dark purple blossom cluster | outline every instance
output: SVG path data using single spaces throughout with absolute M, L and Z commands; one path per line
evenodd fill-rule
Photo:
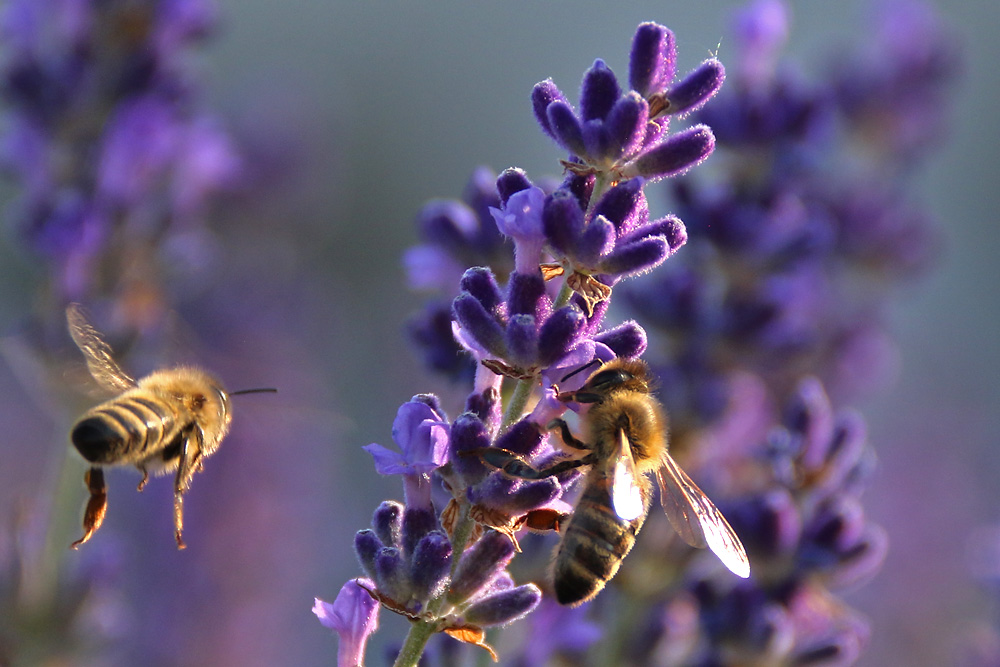
M 461 355 L 474 361 L 474 388 L 461 415 L 449 421 L 435 396 L 418 395 L 400 408 L 392 433 L 400 451 L 369 445 L 378 473 L 403 475 L 404 503 L 385 501 L 375 513 L 371 528 L 358 532 L 354 547 L 366 576 L 355 584 L 380 605 L 415 621 L 396 664 L 415 664 L 432 634 L 441 632 L 484 648 L 484 627 L 509 623 L 537 607 L 543 590 L 534 584 L 516 586 L 505 569 L 520 549 L 518 534 L 521 530 L 555 531 L 571 509 L 566 494 L 581 473 L 570 466 L 534 478 L 509 474 L 510 465 L 545 467 L 566 456 L 551 444 L 547 427 L 568 408 L 557 393 L 582 385 L 587 374 L 568 375 L 593 363 L 640 356 L 648 345 L 645 332 L 634 320 L 607 327 L 604 323 L 613 289 L 624 279 L 652 271 L 686 242 L 685 225 L 673 215 L 652 220 L 644 191 L 648 182 L 681 173 L 704 160 L 714 148 L 714 136 L 706 125 L 668 135 L 668 120 L 695 110 L 716 93 L 724 77 L 721 64 L 712 58 L 676 84 L 674 37 L 665 27 L 650 23 L 640 25 L 633 42 L 627 92 L 601 60 L 585 74 L 578 113 L 550 80 L 537 84 L 531 98 L 542 130 L 568 151 L 564 181 L 554 187 L 540 188 L 520 169 L 507 169 L 491 182 L 485 169 L 475 174 L 462 202 L 432 202 L 417 220 L 423 241 L 405 257 L 413 287 L 435 290 L 452 301 L 436 303 L 411 329 L 437 369 L 451 373 L 462 371 Z M 317 603 L 316 614 L 330 622 L 354 657 L 373 628 L 377 606 L 361 605 L 357 588 L 349 588 L 337 604 Z M 502 450 L 503 465 L 493 465 L 485 452 Z M 564 648 L 552 642 L 552 654 Z
M 689 244 L 683 256 L 652 278 L 629 286 L 628 300 L 642 318 L 665 333 L 669 341 L 669 357 L 663 360 L 664 399 L 675 416 L 675 429 L 698 429 L 718 419 L 726 406 L 725 377 L 736 370 L 749 370 L 764 380 L 779 400 L 788 397 L 803 374 L 818 374 L 838 401 L 883 382 L 895 362 L 885 316 L 892 290 L 924 270 L 934 258 L 938 244 L 933 222 L 907 198 L 905 177 L 914 170 L 914 150 L 888 135 L 905 125 L 908 135 L 940 136 L 946 104 L 910 105 L 910 99 L 942 100 L 954 62 L 953 48 L 920 5 L 894 2 L 889 27 L 878 35 L 892 45 L 869 44 L 881 54 L 877 59 L 840 58 L 835 73 L 811 82 L 788 66 L 775 64 L 786 30 L 783 4 L 770 0 L 752 4 L 739 19 L 738 46 L 749 66 L 738 70 L 717 102 L 696 115 L 716 131 L 722 168 L 712 178 L 703 175 L 675 180 L 673 190 L 688 228 Z M 856 137 L 871 131 L 864 126 L 875 123 L 886 128 L 879 143 L 867 141 L 862 152 Z M 907 37 L 896 31 L 900 24 L 920 26 Z
M 16 187 L 16 197 L 5 203 L 5 217 L 28 256 L 41 258 L 44 290 L 34 316 L 19 324 L 35 334 L 49 324 L 58 334 L 60 354 L 66 347 L 64 304 L 77 299 L 101 307 L 100 300 L 112 300 L 118 322 L 130 331 L 158 321 L 170 304 L 167 282 L 180 283 L 211 245 L 202 223 L 214 196 L 237 185 L 241 165 L 229 138 L 212 115 L 199 110 L 189 50 L 211 32 L 217 16 L 210 0 L 8 0 L 0 10 L 0 94 L 4 115 L 0 140 L 0 166 Z M 25 516 L 4 516 L 0 539 L 0 664 L 85 663 L 102 660 L 108 639 L 123 632 L 128 619 L 116 588 L 119 555 L 99 545 L 70 561 L 63 556 L 63 500 L 68 497 L 48 475 L 36 499 L 29 502 Z M 31 384 L 65 385 L 65 373 L 45 331 L 13 356 L 33 360 Z M 51 450 L 48 439 L 31 454 L 59 469 L 68 450 Z
M 48 263 L 58 300 L 83 300 L 96 292 L 141 304 L 153 303 L 160 288 L 152 272 L 133 268 L 159 266 L 163 271 L 206 251 L 198 226 L 213 196 L 236 186 L 241 168 L 231 142 L 214 117 L 197 109 L 189 68 L 189 48 L 211 31 L 215 21 L 214 5 L 203 0 L 77 2 L 73 0 L 11 0 L 4 8 L 0 24 L 6 46 L 0 76 L 0 90 L 9 109 L 0 155 L 4 166 L 21 183 L 20 195 L 9 213 L 15 227 Z
M 865 619 L 831 595 L 831 590 L 857 585 L 871 577 L 880 567 L 888 544 L 884 530 L 867 520 L 859 497 L 874 466 L 874 453 L 867 442 L 863 419 L 855 411 L 834 411 L 818 379 L 805 378 L 785 411 L 783 421 L 745 462 L 744 474 L 769 480 L 758 489 L 723 504 L 728 518 L 743 540 L 754 566 L 754 579 L 740 582 L 693 576 L 664 602 L 649 607 L 644 641 L 635 643 L 637 663 L 651 662 L 654 655 L 671 654 L 665 664 L 852 664 L 869 637 Z M 663 557 L 646 550 L 633 558 L 653 561 Z
M 893 2 L 888 27 L 878 33 L 878 59 L 841 58 L 835 72 L 824 80 L 810 81 L 777 58 L 787 31 L 787 8 L 778 0 L 757 0 L 737 16 L 737 48 L 743 59 L 717 100 L 694 116 L 716 132 L 719 170 L 672 181 L 689 236 L 684 252 L 653 276 L 626 286 L 625 298 L 641 321 L 656 330 L 647 354 L 661 379 L 661 397 L 671 413 L 674 450 L 707 480 L 705 484 L 745 543 L 753 568 L 753 579 L 734 585 L 689 571 L 658 593 L 646 576 L 664 554 L 649 554 L 641 542 L 623 569 L 629 592 L 646 601 L 647 642 L 623 642 L 641 647 L 639 660 L 668 664 L 851 664 L 868 638 L 867 622 L 837 598 L 836 591 L 872 576 L 880 567 L 887 545 L 884 531 L 867 520 L 860 501 L 861 486 L 874 461 L 859 414 L 834 408 L 880 381 L 896 361 L 886 319 L 893 289 L 927 268 L 937 249 L 932 222 L 907 199 L 906 186 L 917 150 L 915 126 L 932 135 L 943 122 L 944 105 L 912 105 L 907 101 L 920 96 L 941 100 L 955 61 L 950 44 L 922 5 Z M 853 139 L 878 124 L 887 132 L 861 150 Z M 790 405 L 779 429 L 776 405 Z M 895 30 L 901 25 L 915 28 L 907 38 Z
M 668 135 L 669 119 L 694 111 L 717 92 L 725 76 L 721 63 L 712 58 L 674 85 L 676 54 L 672 32 L 650 22 L 639 27 L 633 42 L 629 74 L 630 90 L 624 92 L 613 72 L 599 59 L 584 76 L 578 113 L 550 79 L 534 86 L 532 106 L 543 131 L 570 153 L 564 163 L 568 176 L 553 190 L 536 187 L 521 170 L 508 169 L 487 189 L 485 169 L 475 173 L 462 202 L 431 202 L 417 219 L 424 242 L 406 254 L 412 286 L 450 292 L 462 267 L 479 266 L 459 281 L 462 292 L 451 307 L 462 332 L 453 337 L 446 302 L 436 301 L 411 324 L 411 334 L 425 351 L 432 367 L 455 376 L 464 369 L 455 338 L 479 360 L 500 360 L 516 375 L 534 374 L 571 350 L 566 343 L 596 333 L 594 321 L 601 322 L 612 287 L 623 278 L 649 272 L 685 242 L 684 225 L 673 215 L 651 222 L 643 188 L 647 182 L 682 173 L 704 160 L 713 151 L 715 139 L 707 125 Z M 565 274 L 564 291 L 546 295 L 545 283 Z M 512 273 L 508 251 L 501 242 L 505 237 L 514 241 L 514 264 Z M 573 304 L 587 317 L 586 323 L 575 311 L 559 310 Z M 509 274 L 503 294 L 497 277 Z

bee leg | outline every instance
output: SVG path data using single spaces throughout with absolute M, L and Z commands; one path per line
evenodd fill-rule
M 563 523 L 568 519 L 570 515 L 550 508 L 541 508 L 543 509 L 531 510 L 525 516 L 525 521 L 524 525 L 531 530 L 540 532 L 549 531 L 559 532 Z
M 582 450 L 589 450 L 593 448 L 582 441 L 579 440 L 572 434 L 566 421 L 560 418 L 551 420 L 546 428 L 549 430 L 559 430 L 561 438 L 566 445 L 575 449 Z
M 142 492 L 148 480 L 148 472 L 145 466 L 140 465 L 136 467 L 142 472 L 143 476 L 137 487 L 137 492 Z
M 520 456 L 510 451 L 498 448 L 484 448 L 467 453 L 478 455 L 482 461 L 486 464 L 499 469 L 509 476 L 529 480 L 536 480 L 557 475 L 584 465 L 589 465 L 593 463 L 593 456 L 589 455 L 579 459 L 572 459 L 561 461 L 541 470 L 532 466 Z
M 102 469 L 94 467 L 85 473 L 84 480 L 89 490 L 90 494 L 83 521 L 84 535 L 79 539 L 71 544 L 71 548 L 76 549 L 82 544 L 88 541 L 91 537 L 101 526 L 105 516 L 107 505 L 107 495 L 105 482 Z
M 183 549 L 187 546 L 182 539 L 183 525 L 183 494 L 188 490 L 193 474 L 199 469 L 201 446 L 201 429 L 193 428 L 189 434 L 182 440 L 180 456 L 174 486 L 174 510 L 175 538 L 179 549 Z

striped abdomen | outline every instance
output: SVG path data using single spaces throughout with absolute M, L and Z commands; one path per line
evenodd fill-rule
M 175 409 L 168 403 L 149 393 L 134 390 L 125 393 L 118 398 L 104 403 L 87 412 L 76 424 L 71 433 L 71 440 L 84 459 L 92 463 L 106 465 L 138 463 L 164 450 L 176 437 L 180 429 Z
M 611 504 L 611 477 L 592 470 L 585 487 L 559 545 L 554 564 L 554 587 L 558 603 L 565 605 L 575 605 L 593 598 L 617 572 L 623 558 L 628 554 L 645 519 L 645 512 L 632 522 L 625 522 L 616 515 Z

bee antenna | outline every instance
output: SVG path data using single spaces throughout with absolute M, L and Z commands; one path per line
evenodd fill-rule
M 569 373 L 560 380 L 560 383 L 563 383 L 570 378 L 590 368 L 596 364 L 600 364 L 604 363 L 598 358 L 595 358 L 586 364 Z
M 277 393 L 277 388 L 251 388 L 253 389 L 248 389 L 230 392 L 230 396 L 236 395 L 256 393 Z

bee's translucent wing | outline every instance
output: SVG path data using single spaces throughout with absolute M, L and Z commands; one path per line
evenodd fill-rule
M 726 567 L 739 577 L 748 578 L 750 573 L 750 564 L 742 543 L 720 511 L 667 453 L 663 458 L 663 464 L 656 472 L 661 492 L 661 504 L 672 525 L 685 542 L 695 547 L 711 549 L 721 560 Z
M 111 347 L 104 340 L 101 335 L 89 322 L 81 306 L 75 303 L 68 306 L 66 312 L 69 331 L 74 341 L 86 358 L 88 369 L 96 381 L 104 388 L 113 392 L 119 393 L 136 386 L 135 380 L 122 370 L 114 359 Z
M 630 445 L 623 430 L 619 429 L 617 448 L 613 473 L 612 498 L 612 506 L 618 517 L 625 521 L 633 521 L 644 513 L 644 505 L 641 490 Z

